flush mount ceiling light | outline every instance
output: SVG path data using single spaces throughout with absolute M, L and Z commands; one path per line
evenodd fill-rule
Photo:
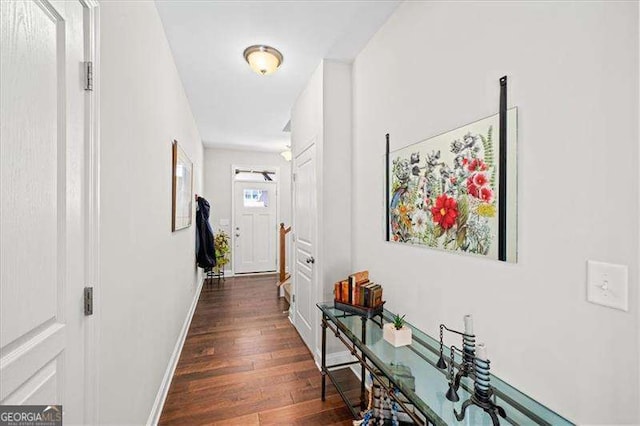
M 264 45 L 254 45 L 244 49 L 244 58 L 253 70 L 260 75 L 265 75 L 273 73 L 279 68 L 283 61 L 283 55 L 276 49 L 272 47 Z
M 279 154 L 288 162 L 291 161 L 292 157 L 291 147 L 290 145 L 286 145 L 286 149 Z
M 291 161 L 292 157 L 292 153 L 290 149 L 285 149 L 287 150 L 283 151 L 280 153 L 283 158 L 288 162 Z

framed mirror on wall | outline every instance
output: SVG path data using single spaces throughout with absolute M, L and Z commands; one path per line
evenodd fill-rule
M 172 232 L 186 228 L 192 225 L 192 221 L 193 203 L 194 199 L 193 194 L 193 164 L 179 145 L 175 139 L 172 145 Z

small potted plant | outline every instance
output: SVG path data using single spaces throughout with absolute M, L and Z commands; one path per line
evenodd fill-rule
M 220 230 L 214 237 L 214 245 L 215 249 L 216 261 L 215 272 L 218 273 L 223 270 L 225 265 L 229 263 L 230 259 L 229 260 L 230 248 L 229 237 L 224 231 Z
M 401 316 L 397 314 L 393 318 L 393 322 L 391 323 L 384 324 L 383 331 L 383 338 L 395 347 L 410 345 L 412 341 L 412 330 L 405 325 L 405 315 Z

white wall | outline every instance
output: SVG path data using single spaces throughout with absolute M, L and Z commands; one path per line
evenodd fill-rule
M 474 313 L 477 333 L 488 345 L 495 374 L 578 423 L 639 423 L 640 407 L 638 340 L 638 210 L 638 2 L 491 2 L 407 2 L 401 5 L 354 61 L 354 104 L 353 269 L 369 269 L 374 280 L 384 283 L 389 309 L 407 314 L 409 321 L 435 336 L 439 322 L 461 327 L 463 313 Z M 498 112 L 498 77 L 509 75 L 509 105 L 519 107 L 518 172 L 519 257 L 514 265 L 383 242 L 384 134 L 390 132 L 392 150 Z M 587 258 L 629 265 L 630 311 L 626 313 L 587 303 L 585 286 Z
M 323 290 L 321 301 L 333 300 L 334 283 L 345 278 L 351 271 L 351 253 L 352 231 L 350 224 L 351 212 L 351 152 L 352 106 L 351 65 L 334 61 L 324 60 L 322 65 L 323 69 L 323 139 L 321 153 L 319 160 L 321 176 L 318 180 L 320 186 L 318 206 L 322 206 L 322 213 L 320 217 L 320 229 L 322 234 L 319 247 L 322 251 L 322 273 L 320 280 Z
M 171 355 L 195 294 L 199 280 L 195 265 L 195 226 L 171 233 L 171 140 L 177 139 L 194 164 L 194 190 L 199 193 L 202 187 L 202 149 L 201 140 L 179 77 L 154 2 L 101 2 L 101 66 L 98 71 L 101 82 L 101 282 L 99 303 L 101 312 L 99 355 L 99 419 L 101 424 L 142 424 L 147 421 Z
M 295 158 L 315 142 L 316 161 L 315 170 L 317 217 L 315 217 L 318 232 L 314 256 L 316 260 L 314 265 L 315 273 L 314 279 L 316 288 L 312 290 L 311 310 L 313 317 L 311 326 L 315 332 L 310 343 L 310 349 L 319 363 L 321 350 L 320 341 L 320 312 L 314 305 L 319 302 L 332 300 L 333 283 L 347 277 L 351 272 L 351 178 L 351 132 L 352 126 L 351 65 L 337 61 L 323 60 L 312 76 L 292 108 L 292 150 Z M 329 337 L 328 352 L 343 348 L 335 338 Z
M 206 148 L 204 152 L 204 188 L 201 194 L 211 205 L 211 211 L 210 222 L 216 233 L 218 229 L 223 229 L 230 235 L 230 228 L 232 221 L 232 192 L 231 188 L 232 176 L 232 166 L 263 166 L 278 167 L 280 175 L 280 221 L 287 226 L 291 226 L 291 163 L 286 161 L 279 153 L 211 148 Z M 291 259 L 290 240 L 287 244 L 287 255 L 289 260 Z M 221 227 L 221 220 L 229 222 L 229 227 Z M 226 266 L 225 271 L 232 271 L 232 262 Z

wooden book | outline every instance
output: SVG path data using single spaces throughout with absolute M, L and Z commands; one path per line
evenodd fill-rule
M 357 273 L 351 274 L 349 278 L 350 283 L 353 279 L 353 282 L 357 283 L 361 283 L 368 282 L 369 280 L 369 274 L 368 270 L 364 270 L 366 271 L 355 272 Z
M 375 283 L 369 282 L 363 286 L 363 294 L 364 292 L 363 299 L 363 306 L 368 307 L 372 307 L 371 302 L 371 293 L 372 289 L 375 285 Z
M 368 304 L 369 302 L 369 307 L 374 307 L 379 306 L 377 305 L 382 301 L 377 299 L 381 299 L 382 288 L 380 284 L 375 284 L 375 285 L 371 287 L 370 292 L 369 299 Z
M 376 307 L 380 305 L 382 303 L 382 299 L 383 291 L 381 285 L 380 287 L 375 289 L 374 292 L 374 298 L 372 307 Z
M 340 282 L 341 286 L 341 302 L 346 303 L 348 303 L 348 294 L 349 294 L 348 290 L 349 286 L 347 281 L 345 280 L 344 280 Z

